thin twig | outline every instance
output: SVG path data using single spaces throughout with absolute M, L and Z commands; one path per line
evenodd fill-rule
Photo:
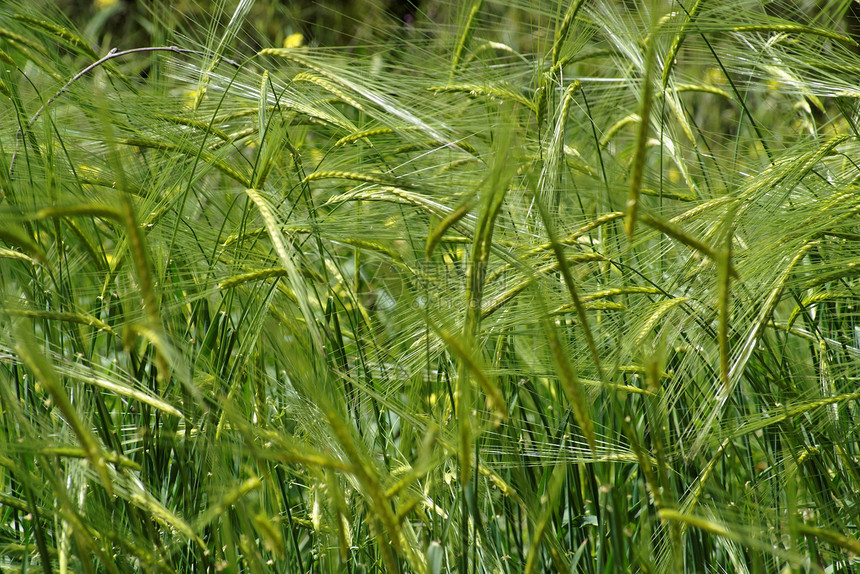
M 135 53 L 161 51 L 166 51 L 183 54 L 195 54 L 205 56 L 209 55 L 207 53 L 200 51 L 180 48 L 176 46 L 163 46 L 161 47 L 145 47 L 126 50 L 121 52 L 117 52 L 116 48 L 111 49 L 105 56 L 83 69 L 71 79 L 50 98 L 35 114 L 30 120 L 29 125 L 31 127 L 46 108 L 54 101 L 76 81 L 95 68 L 112 59 Z M 233 60 L 222 58 L 223 61 L 238 68 L 240 64 Z

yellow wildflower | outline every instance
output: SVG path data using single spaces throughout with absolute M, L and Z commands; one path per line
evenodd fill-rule
M 304 38 L 302 33 L 294 33 L 287 36 L 284 41 L 283 46 L 286 49 L 293 49 L 298 48 L 303 46 L 304 42 Z

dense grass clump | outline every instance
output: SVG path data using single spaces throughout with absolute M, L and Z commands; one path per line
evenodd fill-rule
M 165 6 L 154 8 L 139 33 L 157 43 L 111 50 L 98 15 L 77 29 L 54 8 L 6 1 L 0 9 L 0 570 L 4 572 L 538 572 L 851 572 L 858 568 L 860 516 L 860 184 L 860 51 L 852 2 L 831 0 L 805 13 L 797 2 L 618 2 L 609 0 L 426 2 L 403 24 L 375 5 L 352 43 L 325 47 L 253 28 L 272 3 L 222 2 L 186 21 Z

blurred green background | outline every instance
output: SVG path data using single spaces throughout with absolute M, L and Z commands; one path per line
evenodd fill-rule
M 256 2 L 246 23 L 244 42 L 255 50 L 265 47 L 282 46 L 285 39 L 292 34 L 301 33 L 308 43 L 316 45 L 357 45 L 370 39 L 376 31 L 395 32 L 398 27 L 407 28 L 419 18 L 433 18 L 441 8 L 437 1 L 403 0 L 305 0 L 283 2 L 267 0 Z M 114 0 L 61 0 L 53 4 L 89 37 L 98 41 L 100 45 L 123 48 L 150 45 L 163 41 L 164 29 L 190 33 L 196 28 L 204 30 L 212 25 L 212 16 L 220 14 L 220 20 L 228 20 L 237 2 L 225 2 L 182 0 L 166 3 L 146 1 Z

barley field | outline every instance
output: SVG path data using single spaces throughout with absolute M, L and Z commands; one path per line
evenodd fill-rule
M 0 1 L 0 572 L 93 573 L 682 573 L 860 573 L 860 7 L 852 1 L 676 0 L 496 0 L 312 3 L 236 0 L 164 2 Z

